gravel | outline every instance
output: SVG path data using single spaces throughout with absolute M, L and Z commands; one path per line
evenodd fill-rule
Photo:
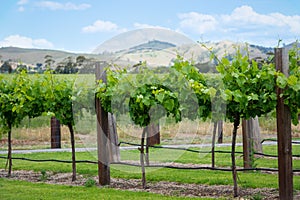
M 232 190 L 233 190 L 232 186 L 222 185 L 214 185 L 192 184 L 187 184 L 172 182 L 163 181 L 155 182 L 147 182 L 147 188 L 145 189 L 142 188 L 141 180 L 133 179 L 119 179 L 112 178 L 110 186 L 105 186 L 120 190 L 137 191 L 145 191 L 151 193 L 156 193 L 164 195 L 175 196 L 200 197 L 207 197 L 216 198 L 221 197 L 229 199 L 233 199 Z M 93 179 L 97 182 L 97 177 L 88 177 L 81 175 L 77 174 L 77 181 L 72 182 L 72 173 L 60 173 L 46 172 L 43 177 L 41 172 L 28 171 L 22 170 L 17 171 L 13 171 L 12 175 L 9 179 L 19 180 L 23 180 L 31 182 L 42 182 L 50 184 L 70 185 L 75 186 L 84 186 L 89 179 Z M 278 199 L 278 189 L 262 188 L 239 188 L 239 197 L 236 199 L 254 199 L 255 196 L 259 199 Z M 7 171 L 3 170 L 0 170 L 0 178 L 7 178 Z M 297 193 L 294 197 L 294 199 L 300 199 L 300 193 Z M 100 188 L 104 186 L 97 185 Z

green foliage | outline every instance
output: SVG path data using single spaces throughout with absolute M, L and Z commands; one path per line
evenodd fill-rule
M 264 198 L 262 194 L 260 192 L 258 193 L 257 193 L 250 197 L 251 200 L 262 200 Z
M 221 73 L 225 89 L 221 92 L 223 97 L 226 101 L 227 108 L 226 110 L 227 118 L 233 122 L 236 117 L 247 119 L 251 117 L 260 116 L 269 112 L 275 108 L 276 104 L 276 98 L 275 87 L 276 85 L 274 77 L 275 73 L 275 68 L 273 64 L 264 63 L 260 68 L 255 61 L 250 61 L 247 55 L 242 55 L 239 50 L 238 50 L 232 61 L 229 61 L 226 57 L 222 58 L 216 69 Z
M 73 90 L 74 80 L 64 79 L 59 79 L 52 75 L 52 73 L 48 71 L 45 75 L 44 78 L 43 87 L 45 91 L 45 104 L 47 111 L 48 112 L 53 113 L 56 118 L 60 120 L 60 124 L 61 123 L 65 125 L 70 125 L 68 124 L 74 125 L 73 109 L 72 104 L 73 106 L 73 100 L 72 102 L 74 89 Z
M 289 53 L 289 61 L 290 75 L 288 78 L 283 74 L 276 71 L 273 63 L 263 63 L 259 66 L 255 61 L 250 61 L 248 55 L 241 55 L 239 48 L 236 54 L 230 62 L 225 56 L 220 60 L 216 70 L 221 74 L 224 87 L 224 89 L 218 90 L 223 99 L 226 101 L 226 115 L 229 120 L 233 122 L 236 117 L 247 119 L 251 117 L 260 116 L 268 113 L 275 109 L 276 105 L 276 93 L 275 88 L 278 86 L 285 89 L 283 95 L 285 99 L 285 104 L 289 106 L 291 110 L 292 118 L 294 124 L 298 124 L 298 117 L 300 105 L 300 65 L 299 48 L 294 47 Z M 215 56 L 211 51 L 213 58 Z
M 96 185 L 96 181 L 92 178 L 91 178 L 87 179 L 87 180 L 84 184 L 85 187 L 92 187 Z
M 230 60 L 225 56 L 220 60 L 217 69 L 221 76 L 209 77 L 204 77 L 193 64 L 178 56 L 173 65 L 167 74 L 157 74 L 150 70 L 141 67 L 139 74 L 132 74 L 124 70 L 107 72 L 107 83 L 99 82 L 96 92 L 101 101 L 103 106 L 108 112 L 119 113 L 129 112 L 132 119 L 135 123 L 145 127 L 149 123 L 151 118 L 150 113 L 151 107 L 158 105 L 162 105 L 167 115 L 172 114 L 178 122 L 182 117 L 187 117 L 191 119 L 200 118 L 206 119 L 211 116 L 215 121 L 224 118 L 223 113 L 226 113 L 226 117 L 232 122 L 238 118 L 248 119 L 252 117 L 264 115 L 275 109 L 277 97 L 275 89 L 277 85 L 282 88 L 287 88 L 284 92 L 285 103 L 291 107 L 293 123 L 297 124 L 300 105 L 300 75 L 298 50 L 294 50 L 290 52 L 290 76 L 287 78 L 282 74 L 276 71 L 273 63 L 258 63 L 249 59 L 248 55 L 242 55 L 238 48 L 236 55 Z M 195 106 L 195 101 L 197 106 L 197 114 L 190 112 Z M 212 57 L 216 59 L 215 55 L 211 51 Z
M 30 118 L 36 117 L 41 115 L 44 110 L 43 102 L 44 101 L 40 85 L 41 84 L 39 79 L 30 79 L 25 71 L 21 71 L 19 74 L 15 74 L 10 79 L 6 79 L 3 77 L 0 78 L 0 115 L 1 121 L 3 126 L 7 128 L 14 126 L 18 126 L 22 120 L 27 116 Z
M 94 106 L 94 91 L 92 87 L 87 88 L 83 83 L 75 84 L 76 75 L 69 78 L 64 78 L 57 75 L 53 75 L 51 71 L 46 71 L 44 75 L 36 74 L 27 74 L 26 71 L 21 71 L 20 73 L 11 75 L 0 75 L 0 121 L 1 133 L 8 132 L 9 127 L 16 127 L 20 125 L 20 123 L 24 123 L 24 119 L 30 120 L 37 117 L 48 114 L 48 115 L 57 117 L 63 125 L 74 125 L 74 117 L 80 118 L 83 114 L 83 111 L 93 113 L 95 112 Z
M 199 114 L 196 116 L 190 114 L 184 117 L 187 117 L 191 119 L 195 119 L 197 117 L 204 119 L 204 120 L 211 116 L 211 99 L 215 99 L 214 98 L 216 94 L 216 90 L 213 86 L 209 87 L 205 78 L 203 74 L 199 72 L 197 68 L 191 63 L 187 61 L 185 61 L 182 57 L 178 56 L 177 55 L 177 59 L 175 61 L 173 66 L 171 66 L 171 69 L 175 69 L 179 74 L 183 75 L 186 81 L 188 81 L 188 84 L 192 91 L 192 94 L 188 95 L 185 94 L 185 90 L 181 90 L 182 94 L 186 96 L 186 99 L 193 98 L 197 97 L 196 98 L 198 109 L 197 113 Z M 188 105 L 195 106 L 195 104 L 190 102 L 186 101 L 187 103 L 184 105 Z M 189 109 L 187 110 L 191 110 L 193 109 Z
M 121 111 L 121 107 L 127 96 L 128 98 L 128 92 L 130 92 L 132 88 L 131 82 L 127 79 L 126 75 L 124 75 L 128 72 L 124 69 L 125 70 L 120 70 L 114 71 L 107 69 L 107 83 L 103 83 L 101 79 L 98 83 L 98 87 L 96 89 L 96 96 L 101 100 L 101 104 L 106 111 L 108 112 L 112 112 L 112 98 L 113 100 L 114 105 L 117 109 L 117 110 Z M 113 112 L 116 114 L 118 113 Z
M 137 124 L 144 127 L 150 124 L 150 108 L 158 104 L 162 105 L 165 110 L 166 110 L 167 116 L 172 115 L 175 117 L 176 122 L 181 121 L 181 114 L 179 108 L 179 102 L 176 94 L 171 91 L 163 85 L 155 85 L 153 84 L 151 85 L 146 84 L 136 89 L 134 94 L 130 99 L 129 104 L 129 108 L 131 119 Z M 163 116 L 159 115 L 155 117 L 159 118 Z
M 42 89 L 40 86 L 41 83 L 39 79 L 31 80 L 25 70 L 21 70 L 18 74 L 16 74 L 9 80 L 2 77 L 0 79 L 0 121 L 1 125 L 8 134 L 8 159 L 9 167 L 8 174 L 10 177 L 12 167 L 11 152 L 11 131 L 13 126 L 18 126 L 25 117 L 33 118 L 41 115 L 44 111 L 43 101 L 44 93 L 42 93 Z
M 72 180 L 76 179 L 75 151 L 74 128 L 74 117 L 73 102 L 80 93 L 74 86 L 74 81 L 67 79 L 58 79 L 52 75 L 51 71 L 47 71 L 43 76 L 30 77 L 24 70 L 17 74 L 16 74 L 10 79 L 5 79 L 0 76 L 0 117 L 1 129 L 4 129 L 8 134 L 9 143 L 8 148 L 9 170 L 9 176 L 11 173 L 11 168 L 12 164 L 11 155 L 11 131 L 13 126 L 18 126 L 25 117 L 32 118 L 40 116 L 44 113 L 47 113 L 57 118 L 60 122 L 60 123 L 68 126 L 71 136 L 73 168 L 73 176 Z
M 41 182 L 42 181 L 46 181 L 48 177 L 48 175 L 46 171 L 47 170 L 41 170 L 41 174 L 39 178 Z
M 183 116 L 191 119 L 200 118 L 207 119 L 211 114 L 211 97 L 215 95 L 216 91 L 213 87 L 208 87 L 204 77 L 191 62 L 185 61 L 180 57 L 178 56 L 174 63 L 166 73 L 158 73 L 143 66 L 139 67 L 139 73 L 135 74 L 125 71 L 127 70 L 113 71 L 107 70 L 107 84 L 100 81 L 96 90 L 98 99 L 100 98 L 102 105 L 107 112 L 112 112 L 116 114 L 121 113 L 129 112 L 131 118 L 135 124 L 142 126 L 147 126 L 151 120 L 157 120 L 165 114 L 168 116 L 173 116 L 176 122 L 180 121 Z M 156 108 L 159 104 L 163 109 Z

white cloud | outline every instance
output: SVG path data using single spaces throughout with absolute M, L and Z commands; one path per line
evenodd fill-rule
M 233 10 L 233 12 L 229 15 L 223 15 L 219 18 L 225 25 L 229 25 L 238 27 L 242 27 L 253 26 L 253 25 L 258 27 L 263 26 L 261 27 L 266 26 L 281 27 L 287 25 L 283 20 L 287 17 L 283 15 L 278 13 L 268 14 L 269 15 L 264 14 L 260 14 L 256 12 L 249 6 L 242 6 Z
M 274 13 L 270 15 L 274 18 L 275 18 L 277 23 L 282 25 L 283 26 L 287 26 L 290 30 L 291 32 L 295 34 L 300 35 L 300 15 L 290 16 L 286 16 L 282 14 L 278 13 Z
M 89 8 L 92 6 L 89 4 L 84 4 L 86 3 L 80 4 L 76 4 L 69 2 L 65 3 L 61 3 L 54 1 L 41 1 L 36 3 L 36 6 L 43 8 L 49 9 L 52 10 L 84 10 Z
M 45 39 L 33 39 L 28 37 L 17 35 L 11 35 L 7 37 L 0 41 L 0 47 L 9 47 L 9 46 L 25 48 L 53 48 L 53 44 Z
M 187 13 L 179 14 L 180 23 L 180 27 L 184 29 L 193 30 L 197 32 L 198 33 L 202 34 L 210 31 L 215 30 L 218 23 L 214 16 L 208 15 L 203 14 L 194 12 L 191 12 Z
M 17 3 L 17 5 L 24 5 L 28 3 L 30 1 L 26 0 L 19 0 Z
M 138 29 L 148 28 L 152 28 L 165 29 L 170 30 L 170 29 L 165 27 L 152 25 L 139 23 L 134 23 L 133 26 Z
M 29 1 L 27 0 L 19 0 L 17 3 L 18 7 L 19 5 L 18 10 L 20 12 L 24 12 L 25 11 L 25 7 L 23 7 L 27 4 L 28 4 Z
M 82 28 L 82 32 L 87 33 L 104 32 L 123 32 L 127 30 L 119 28 L 117 24 L 114 23 L 109 21 L 97 20 L 92 25 L 86 26 Z
M 262 14 L 257 12 L 250 6 L 245 5 L 235 8 L 230 14 L 210 15 L 195 12 L 183 13 L 177 15 L 180 20 L 179 27 L 179 31 L 192 33 L 200 35 L 210 39 L 210 40 L 214 37 L 215 40 L 231 39 L 232 40 L 246 41 L 260 43 L 264 46 L 266 41 L 274 41 L 276 43 L 279 38 L 286 40 L 295 40 L 300 34 L 300 15 L 289 16 L 279 13 L 274 13 Z
M 25 10 L 26 9 L 22 6 L 21 5 L 18 9 L 19 12 L 24 12 Z

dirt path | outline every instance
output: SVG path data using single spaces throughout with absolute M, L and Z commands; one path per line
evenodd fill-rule
M 146 190 L 142 189 L 140 180 L 132 179 L 127 180 L 123 179 L 116 179 L 112 178 L 110 187 L 115 189 L 135 191 L 143 191 L 160 194 L 174 196 L 204 197 L 208 197 L 215 198 L 221 197 L 225 198 L 232 199 L 232 186 L 224 186 L 222 185 L 212 186 L 196 184 L 184 184 L 173 182 L 159 181 L 161 182 L 148 182 L 147 184 L 148 188 Z M 41 173 L 30 171 L 25 171 L 21 170 L 19 171 L 13 171 L 13 176 L 9 179 L 22 180 L 33 182 L 42 182 L 50 184 L 57 184 L 79 186 L 84 186 L 88 179 L 94 179 L 97 183 L 97 177 L 93 177 L 87 178 L 82 175 L 78 175 L 76 181 L 74 182 L 71 181 L 72 173 L 58 173 L 46 172 L 46 179 L 42 179 Z M 259 197 L 264 197 L 261 199 L 278 199 L 278 189 L 262 188 L 253 189 L 251 188 L 239 188 L 240 199 L 250 199 L 256 196 Z M 4 170 L 0 170 L 0 178 L 5 178 L 8 173 Z M 295 199 L 300 199 L 300 193 L 298 193 Z

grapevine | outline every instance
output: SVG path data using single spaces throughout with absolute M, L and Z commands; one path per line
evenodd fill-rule
M 148 125 L 150 121 L 149 111 L 151 107 L 159 104 L 163 106 L 168 116 L 172 115 L 177 123 L 179 121 L 184 117 L 192 119 L 199 118 L 207 119 L 211 114 L 211 98 L 215 96 L 216 92 L 215 88 L 207 86 L 205 78 L 191 63 L 178 56 L 174 63 L 174 65 L 169 68 L 169 73 L 163 74 L 156 74 L 152 71 L 146 68 L 140 69 L 140 74 L 132 74 L 127 72 L 126 70 L 116 71 L 107 70 L 107 83 L 99 82 L 96 91 L 96 95 L 101 101 L 102 105 L 106 111 L 115 113 L 128 111 L 133 121 L 138 125 L 143 127 Z M 120 108 L 125 104 L 125 109 Z
M 12 146 L 11 141 L 12 127 L 17 126 L 22 122 L 20 121 L 27 116 L 31 118 L 39 116 L 43 113 L 43 106 L 39 106 L 43 103 L 43 95 L 39 94 L 40 90 L 40 83 L 38 78 L 34 80 L 30 79 L 25 71 L 20 71 L 20 73 L 16 74 L 12 77 L 7 78 L 1 77 L 0 80 L 0 116 L 2 125 L 8 134 L 8 176 L 12 175 L 11 174 L 12 168 Z
M 181 119 L 181 113 L 179 107 L 179 102 L 176 94 L 171 91 L 163 85 L 150 85 L 146 84 L 136 90 L 134 94 L 130 99 L 129 104 L 129 109 L 131 118 L 134 122 L 134 123 L 144 127 L 150 124 L 150 113 L 149 113 L 151 106 L 158 104 L 162 105 L 167 112 L 167 116 L 173 115 L 178 123 Z

